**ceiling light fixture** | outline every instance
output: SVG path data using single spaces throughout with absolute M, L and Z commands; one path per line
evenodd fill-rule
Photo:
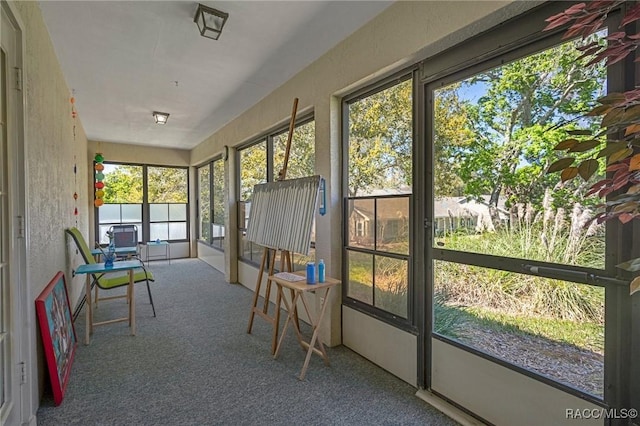
M 218 40 L 221 34 L 224 25 L 229 15 L 229 14 L 201 4 L 199 4 L 194 19 L 194 21 L 198 26 L 200 33 L 203 37 L 212 38 L 210 39 Z
M 154 119 L 156 124 L 166 124 L 170 114 L 161 112 L 154 111 L 153 114 Z

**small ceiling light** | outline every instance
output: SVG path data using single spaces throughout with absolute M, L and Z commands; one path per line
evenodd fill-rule
M 156 124 L 166 124 L 170 114 L 161 112 L 154 111 L 153 114 L 155 121 Z
M 204 37 L 210 38 L 216 40 L 218 40 L 221 34 L 224 24 L 229 16 L 229 14 L 201 4 L 199 4 L 194 18 L 194 22 L 197 23 L 200 33 Z

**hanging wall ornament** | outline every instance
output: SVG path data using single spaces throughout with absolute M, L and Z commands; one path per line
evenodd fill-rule
M 94 207 L 101 207 L 104 203 L 103 198 L 105 194 L 103 188 L 104 190 L 104 185 L 103 181 L 105 177 L 103 172 L 104 168 L 103 162 L 104 160 L 103 154 L 97 152 L 94 158 L 95 163 L 94 168 L 95 183 L 94 185 L 95 189 L 94 196 L 95 194 Z
M 74 203 L 74 213 L 76 226 L 76 228 L 78 224 L 78 220 L 77 218 L 78 214 L 78 210 L 77 205 L 78 195 L 77 191 L 74 191 L 73 195 Z M 76 156 L 74 156 L 74 165 L 73 169 L 74 177 L 74 189 L 77 188 L 77 169 Z M 75 135 L 74 137 L 74 143 L 75 141 Z
M 77 202 L 78 198 L 77 187 L 77 160 L 74 154 L 74 164 L 73 168 L 74 178 L 74 191 L 73 195 L 74 203 L 74 209 L 73 213 L 75 218 L 75 226 L 78 227 L 78 211 Z M 71 110 L 71 114 L 73 121 L 73 134 L 74 148 L 76 145 L 76 123 L 77 113 L 75 109 L 75 98 L 73 95 L 76 90 L 72 90 L 72 95 L 70 98 Z

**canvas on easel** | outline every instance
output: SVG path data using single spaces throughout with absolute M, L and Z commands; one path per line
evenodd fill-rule
M 307 177 L 255 185 L 246 236 L 247 240 L 259 245 L 272 249 L 307 255 L 309 251 L 311 236 L 321 177 L 318 175 Z
M 309 250 L 311 233 L 321 177 L 317 176 L 286 181 L 288 163 L 295 124 L 298 98 L 294 98 L 291 117 L 282 168 L 278 174 L 277 182 L 254 186 L 254 190 L 247 232 L 247 239 L 264 247 L 259 269 L 246 333 L 251 333 L 255 314 L 262 318 L 273 326 L 271 353 L 275 353 L 277 342 L 280 312 L 278 308 L 272 317 L 268 312 L 270 299 L 271 279 L 267 278 L 263 308 L 257 308 L 263 276 L 266 269 L 268 278 L 274 273 L 276 255 L 280 250 L 280 271 L 292 271 L 291 252 L 307 254 Z M 279 305 L 280 291 L 275 302 Z
M 77 340 L 71 314 L 69 301 L 64 274 L 60 270 L 45 288 L 35 301 L 45 355 L 47 363 L 53 394 L 54 404 L 58 406 L 62 402 L 69 378 L 77 344 Z

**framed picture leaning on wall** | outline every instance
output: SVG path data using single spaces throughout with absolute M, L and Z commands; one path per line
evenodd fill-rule
M 72 364 L 77 344 L 77 340 L 71 315 L 69 301 L 64 273 L 60 270 L 45 288 L 36 300 L 36 312 L 38 317 L 46 360 L 48 367 L 53 394 L 54 404 L 59 406 L 62 401 L 69 378 Z

